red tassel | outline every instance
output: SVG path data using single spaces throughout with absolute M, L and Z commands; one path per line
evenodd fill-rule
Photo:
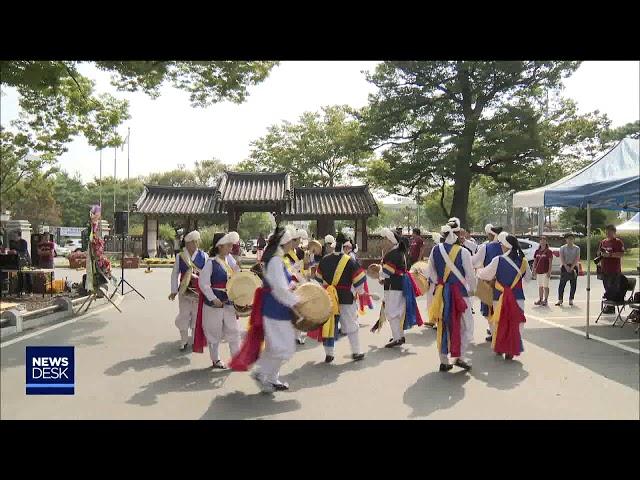
M 206 336 L 205 336 L 202 324 L 203 316 L 204 295 L 200 293 L 199 297 L 197 315 L 194 333 L 193 353 L 203 353 L 204 348 L 207 344 Z

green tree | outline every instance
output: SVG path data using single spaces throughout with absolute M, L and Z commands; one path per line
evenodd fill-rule
M 258 237 L 259 233 L 263 233 L 266 238 L 273 229 L 271 225 L 272 219 L 270 214 L 265 212 L 250 212 L 242 214 L 238 227 L 238 233 L 243 241 L 247 241 Z
M 612 143 L 623 139 L 627 137 L 636 138 L 640 138 L 640 121 L 636 120 L 635 122 L 631 122 L 619 127 L 612 129 L 608 129 L 601 133 L 601 140 L 605 143 Z
M 129 192 L 129 197 L 132 204 L 141 194 L 144 188 L 143 178 L 118 179 L 114 182 L 113 177 L 103 177 L 101 181 L 96 178 L 85 186 L 88 192 L 87 199 L 86 219 L 88 220 L 88 214 L 90 206 L 99 204 L 100 200 L 100 192 L 102 192 L 102 218 L 112 223 L 114 219 L 114 211 L 113 198 L 115 189 L 116 203 L 116 211 L 121 210 L 126 210 L 127 204 L 127 185 Z M 130 221 L 135 221 L 135 217 L 131 216 Z
M 334 186 L 342 183 L 356 172 L 362 161 L 371 155 L 371 151 L 363 145 L 360 124 L 347 106 L 330 106 L 322 108 L 322 112 L 318 113 L 307 112 L 302 115 L 297 123 L 284 122 L 270 127 L 266 135 L 252 143 L 253 147 L 250 160 L 241 163 L 241 168 L 247 171 L 289 172 L 297 186 Z
M 61 211 L 61 225 L 66 226 L 84 226 L 88 219 L 88 214 L 90 207 L 89 196 L 89 192 L 85 185 L 83 184 L 79 173 L 77 173 L 72 177 L 65 171 L 61 171 L 56 174 L 53 180 L 54 186 L 54 194 L 57 203 L 62 206 Z
M 198 185 L 207 186 L 214 186 L 218 177 L 229 167 L 216 158 L 213 158 L 208 160 L 195 161 L 194 172 L 195 179 Z
M 119 145 L 122 141 L 115 131 L 116 127 L 128 118 L 128 103 L 108 95 L 99 95 L 94 92 L 94 82 L 81 74 L 78 69 L 79 61 L 1 61 L 0 66 L 0 85 L 17 88 L 20 106 L 23 112 L 22 118 L 15 124 L 19 131 L 28 137 L 32 148 L 38 151 L 50 151 L 59 155 L 65 150 L 65 146 L 75 135 L 83 134 L 90 145 L 100 148 Z M 168 85 L 189 92 L 192 106 L 204 107 L 226 100 L 241 104 L 247 97 L 249 86 L 262 82 L 277 62 L 258 61 L 102 61 L 94 63 L 99 69 L 113 73 L 112 82 L 121 91 L 142 91 L 154 98 L 159 97 L 161 86 Z
M 563 228 L 569 229 L 578 233 L 586 234 L 586 230 L 587 214 L 586 209 L 570 208 L 566 208 L 559 216 L 559 225 Z M 604 229 L 609 224 L 616 224 L 618 220 L 617 212 L 609 210 L 597 209 L 592 209 L 591 214 L 591 221 L 592 229 Z
M 153 185 L 161 185 L 178 187 L 181 186 L 194 186 L 198 185 L 198 181 L 193 171 L 187 169 L 185 165 L 179 163 L 178 168 L 169 171 L 161 172 L 156 172 L 148 175 L 146 179 L 146 183 Z
M 27 187 L 33 180 L 42 176 L 47 177 L 55 173 L 56 169 L 54 165 L 56 159 L 51 154 L 33 155 L 29 153 L 29 143 L 27 137 L 21 134 L 15 134 L 0 127 L 0 199 L 4 209 L 10 210 L 16 201 L 23 196 L 28 189 L 19 187 Z
M 29 220 L 35 232 L 39 225 L 46 225 L 53 226 L 60 225 L 62 207 L 56 200 L 54 192 L 54 182 L 50 175 L 46 173 L 39 173 L 34 175 L 27 181 L 21 181 L 16 186 L 17 197 L 11 206 L 12 217 Z
M 598 133 L 608 125 L 607 118 L 596 113 L 578 116 L 573 102 L 558 98 L 548 111 L 547 92 L 561 87 L 561 80 L 575 71 L 580 62 L 504 61 L 409 61 L 405 62 L 384 62 L 367 78 L 379 88 L 360 115 L 371 148 L 385 148 L 380 157 L 369 164 L 366 178 L 373 184 L 390 191 L 407 195 L 440 190 L 450 183 L 454 187 L 450 213 L 466 223 L 470 188 L 477 176 L 490 176 L 497 184 L 516 189 L 528 182 L 528 171 L 537 168 L 544 160 L 582 154 L 575 149 L 566 152 L 568 146 L 579 142 L 581 151 L 596 151 L 599 146 Z

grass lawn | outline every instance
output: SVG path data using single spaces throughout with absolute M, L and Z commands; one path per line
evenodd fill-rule
M 640 248 L 633 248 L 626 251 L 624 256 L 622 260 L 622 269 L 623 271 L 627 270 L 631 270 L 635 271 L 639 264 L 640 256 Z

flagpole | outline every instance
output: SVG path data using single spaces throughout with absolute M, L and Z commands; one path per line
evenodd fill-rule
M 130 196 L 129 190 L 130 168 L 130 127 L 128 127 L 127 144 L 127 212 L 130 212 Z M 126 217 L 129 218 L 129 216 Z
M 113 188 L 113 206 L 114 224 L 115 226 L 116 199 L 116 175 L 117 153 L 117 146 L 114 146 L 114 167 Z
M 102 209 L 102 147 L 99 151 L 99 204 Z

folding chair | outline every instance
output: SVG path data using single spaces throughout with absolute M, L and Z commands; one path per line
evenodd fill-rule
M 604 312 L 604 308 L 607 306 L 613 306 L 617 311 L 617 315 L 613 322 L 610 326 L 615 326 L 616 322 L 622 319 L 621 315 L 624 310 L 626 306 L 631 304 L 633 299 L 633 294 L 635 290 L 636 278 L 632 278 L 626 277 L 627 283 L 627 287 L 624 293 L 625 295 L 621 301 L 616 301 L 604 299 L 601 303 L 601 310 L 595 322 L 596 324 Z M 627 292 L 631 292 L 627 300 L 625 297 Z
M 632 299 L 628 305 L 631 310 L 632 313 L 635 312 L 637 316 L 640 316 L 640 302 L 638 301 L 640 296 L 640 293 L 636 292 L 636 293 L 632 294 Z M 624 326 L 629 320 L 630 315 L 631 317 L 631 312 L 626 318 L 624 321 L 622 326 Z M 640 330 L 640 325 L 636 328 L 635 333 L 638 333 Z

